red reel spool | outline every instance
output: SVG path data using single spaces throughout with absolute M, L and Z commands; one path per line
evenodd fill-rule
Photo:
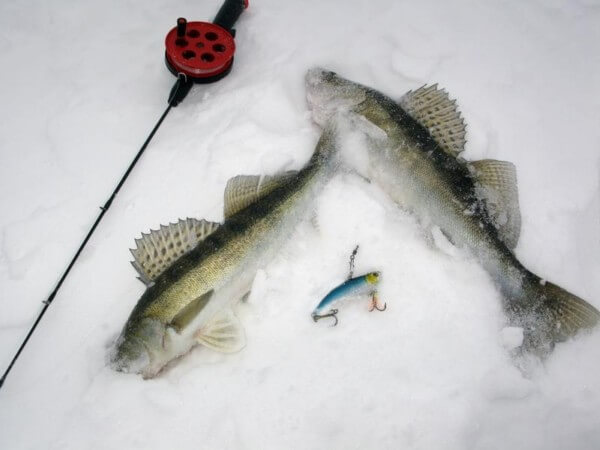
M 182 73 L 195 82 L 204 83 L 215 81 L 227 75 L 232 66 L 235 49 L 235 42 L 233 37 L 227 30 L 216 24 L 207 22 L 185 22 L 185 19 L 178 19 L 178 26 L 169 31 L 165 39 L 167 67 L 176 75 Z

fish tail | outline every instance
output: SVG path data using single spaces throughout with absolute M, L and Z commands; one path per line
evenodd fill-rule
M 600 311 L 586 301 L 555 284 L 535 277 L 535 280 L 526 291 L 526 296 L 520 307 L 512 308 L 517 320 L 524 329 L 524 341 L 523 346 L 525 350 L 533 350 L 539 354 L 544 355 L 550 352 L 556 343 L 564 341 L 576 335 L 581 331 L 595 327 L 600 321 Z
M 600 312 L 593 306 L 581 298 L 550 282 L 546 282 L 541 285 L 544 300 L 547 307 L 556 319 L 557 326 L 563 333 L 566 338 L 574 336 L 579 330 L 595 327 L 600 321 Z

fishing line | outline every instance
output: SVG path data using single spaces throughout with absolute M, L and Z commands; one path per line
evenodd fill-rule
M 127 169 L 109 198 L 100 209 L 99 214 L 53 290 L 43 303 L 43 307 L 0 380 L 1 389 L 8 375 L 52 302 L 90 239 L 115 198 L 171 109 L 179 104 L 187 95 L 195 83 L 203 84 L 218 81 L 230 73 L 233 63 L 235 30 L 233 26 L 241 14 L 248 6 L 248 0 L 225 0 L 212 22 L 189 22 L 184 18 L 178 18 L 176 26 L 170 30 L 165 39 L 165 62 L 168 69 L 178 78 L 169 94 L 167 106 Z
M 117 185 L 108 200 L 100 208 L 100 212 L 66 269 L 53 290 L 48 297 L 43 303 L 44 305 L 38 316 L 0 380 L 0 388 L 31 337 L 50 305 L 54 300 L 63 283 L 104 216 L 112 204 L 113 201 L 146 149 L 153 137 L 173 106 L 177 106 L 180 100 L 181 95 L 187 81 L 187 76 L 180 74 L 170 94 L 167 107 L 160 117 Z
M 354 249 L 350 257 L 349 264 L 349 273 L 347 279 L 348 280 L 352 279 L 354 270 L 355 258 L 357 254 L 359 248 L 358 244 Z

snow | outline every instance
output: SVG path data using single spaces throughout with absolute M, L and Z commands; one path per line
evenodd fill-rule
M 397 208 L 378 188 L 351 174 L 336 175 L 315 204 L 317 228 L 307 219 L 275 260 L 257 274 L 251 296 L 237 311 L 246 328 L 248 346 L 236 355 L 221 355 L 198 347 L 153 381 L 111 371 L 105 364 L 105 355 L 143 289 L 130 265 L 129 249 L 141 232 L 183 216 L 222 220 L 222 192 L 228 178 L 240 174 L 268 174 L 300 167 L 309 159 L 319 134 L 306 106 L 303 78 L 308 67 L 320 65 L 397 97 L 426 83 L 439 82 L 458 102 L 468 125 L 467 159 L 495 158 L 512 161 L 517 167 L 523 224 L 517 255 L 528 268 L 600 307 L 600 113 L 599 4 L 596 0 L 492 3 L 472 0 L 400 2 L 390 1 L 254 1 L 238 23 L 236 62 L 232 75 L 214 85 L 195 87 L 184 103 L 172 111 L 111 208 L 0 391 L 0 449 L 51 448 L 228 448 L 592 449 L 600 447 L 600 330 L 559 345 L 549 360 L 524 375 L 508 357 L 506 348 L 518 344 L 519 330 L 506 329 L 495 288 L 477 263 L 436 236 L 437 248 L 413 217 Z M 219 8 L 218 1 L 6 2 L 0 4 L 2 72 L 0 195 L 0 366 L 5 368 L 107 197 L 164 108 L 173 78 L 163 65 L 163 37 L 180 15 L 192 20 L 210 20 Z M 344 303 L 336 328 L 311 322 L 310 313 L 321 297 L 346 277 L 349 253 L 359 243 L 355 273 L 382 270 L 381 300 L 387 302 L 387 311 L 367 313 L 367 300 Z

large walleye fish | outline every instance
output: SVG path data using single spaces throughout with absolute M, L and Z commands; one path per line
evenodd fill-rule
M 345 79 L 332 72 L 321 69 L 312 69 L 306 75 L 307 97 L 315 121 L 322 125 L 334 114 L 342 113 L 367 136 L 367 167 L 355 167 L 358 171 L 374 181 L 396 202 L 416 214 L 422 223 L 437 225 L 453 244 L 469 249 L 491 276 L 503 295 L 503 305 L 511 324 L 524 328 L 522 349 L 542 356 L 547 354 L 556 343 L 575 335 L 579 330 L 595 326 L 600 320 L 600 312 L 584 300 L 532 273 L 518 261 L 513 252 L 519 238 L 520 222 L 515 168 L 512 163 L 494 160 L 466 161 L 459 156 L 465 145 L 465 125 L 454 101 L 435 85 L 407 93 L 397 102 L 377 91 Z
M 257 269 L 269 262 L 289 237 L 300 220 L 305 216 L 313 198 L 329 178 L 336 167 L 337 131 L 333 120 L 325 129 L 308 164 L 298 172 L 287 172 L 279 176 L 238 176 L 228 181 L 225 191 L 224 221 L 222 225 L 202 220 L 189 219 L 165 226 L 136 240 L 137 248 L 132 251 L 134 258 L 133 264 L 147 288 L 133 310 L 110 356 L 111 367 L 119 371 L 140 373 L 146 378 L 155 376 L 169 361 L 186 353 L 198 343 L 218 351 L 231 352 L 240 350 L 245 344 L 244 332 L 231 309 L 234 303 L 248 293 Z

